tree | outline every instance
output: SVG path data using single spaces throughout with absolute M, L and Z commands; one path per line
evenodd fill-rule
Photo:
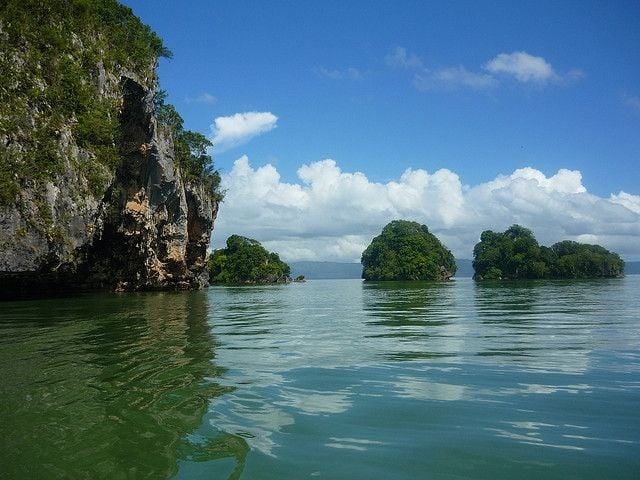
M 554 276 L 565 278 L 588 278 L 621 276 L 624 272 L 624 263 L 619 256 L 598 245 L 583 244 L 572 241 L 564 241 L 554 244 L 551 248 L 558 259 L 552 270 Z
M 155 115 L 159 122 L 169 128 L 173 134 L 175 154 L 175 160 L 187 181 L 197 180 L 205 183 L 214 201 L 221 201 L 225 194 L 220 189 L 220 177 L 219 172 L 215 170 L 212 158 L 207 152 L 212 143 L 201 133 L 183 129 L 184 121 L 173 105 L 165 103 L 167 95 L 163 89 L 155 93 L 154 101 Z
M 215 283 L 232 283 L 236 284 L 247 283 L 269 283 L 290 282 L 290 266 L 282 261 L 277 253 L 268 251 L 256 240 L 238 235 L 231 235 L 226 242 L 226 248 L 215 250 L 210 256 L 208 262 L 210 274 L 210 282 Z
M 428 230 L 427 226 L 404 220 L 396 220 L 385 226 L 381 234 L 373 239 L 371 243 L 363 253 L 361 260 L 363 267 L 362 277 L 366 280 L 440 280 L 447 279 L 455 273 L 456 267 L 454 258 L 450 251 Z
M 531 231 L 518 225 L 514 225 L 501 234 L 489 230 L 482 232 L 480 242 L 475 245 L 473 265 L 475 271 L 474 278 L 479 279 L 591 278 L 621 276 L 624 271 L 624 263 L 617 254 L 613 253 L 598 245 L 589 245 L 571 241 L 558 242 L 551 247 L 540 246 Z

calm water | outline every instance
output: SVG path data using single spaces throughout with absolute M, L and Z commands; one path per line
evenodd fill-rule
M 263 287 L 218 287 L 195 293 L 82 296 L 76 298 L 0 303 L 0 477 L 11 479 L 152 479 L 303 478 L 359 479 L 535 479 L 640 478 L 640 275 L 623 279 L 575 282 L 475 283 L 468 279 L 436 284 L 366 284 L 353 280 L 313 281 L 303 284 Z

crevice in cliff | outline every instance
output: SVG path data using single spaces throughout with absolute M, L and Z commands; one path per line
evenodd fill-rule
M 148 152 L 151 147 L 151 139 L 153 134 L 151 126 L 151 108 L 149 96 L 143 87 L 131 78 L 122 77 L 121 83 L 123 103 L 120 118 L 121 140 L 120 149 L 123 161 L 118 173 L 118 183 L 125 188 L 127 193 L 138 190 L 140 186 L 145 184 L 144 174 L 147 170 L 145 164 L 148 157 Z
M 146 172 L 148 168 L 148 146 L 152 138 L 151 114 L 147 91 L 136 81 L 124 76 L 120 83 L 122 94 L 122 106 L 119 118 L 121 164 L 116 173 L 115 178 L 105 197 L 105 207 L 104 225 L 91 246 L 86 264 L 87 281 L 98 287 L 112 288 L 118 284 L 135 284 L 147 282 L 145 266 L 150 250 L 144 245 L 146 224 L 149 223 L 149 209 L 145 188 Z

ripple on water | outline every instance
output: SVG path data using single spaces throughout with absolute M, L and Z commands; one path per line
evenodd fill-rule
M 335 478 L 595 478 L 634 478 L 638 471 L 640 371 L 640 276 L 601 282 L 474 282 L 462 279 L 447 283 L 373 284 L 356 281 L 318 281 L 275 287 L 216 287 L 197 293 L 81 296 L 76 298 L 3 303 L 0 310 L 0 432 L 4 441 L 0 461 L 8 478 L 297 478 L 312 476 Z

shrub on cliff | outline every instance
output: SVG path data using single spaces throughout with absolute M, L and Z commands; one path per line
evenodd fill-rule
M 371 243 L 362 254 L 361 262 L 363 266 L 362 278 L 366 280 L 440 280 L 447 279 L 456 273 L 456 265 L 452 253 L 428 230 L 427 226 L 414 222 L 402 220 L 396 220 L 385 226 L 381 234 L 373 239 Z
M 210 256 L 208 261 L 211 283 L 252 283 L 256 284 L 286 282 L 290 281 L 290 266 L 282 261 L 277 253 L 269 252 L 256 240 L 237 235 L 232 235 L 227 239 L 226 248 L 215 250 Z
M 87 181 L 89 192 L 98 199 L 105 191 L 107 178 L 121 165 L 121 106 L 113 91 L 104 93 L 99 87 L 107 72 L 116 76 L 125 71 L 131 71 L 146 82 L 145 88 L 154 89 L 157 85 L 156 65 L 159 57 L 172 57 L 161 38 L 139 19 L 130 8 L 114 0 L 0 0 L 0 136 L 0 206 L 12 204 L 19 200 L 19 193 L 25 186 L 52 181 L 64 170 L 65 158 L 70 158 L 73 142 L 84 151 L 80 159 L 74 160 L 74 167 Z M 179 126 L 171 124 L 175 142 L 176 160 L 187 180 L 196 180 L 208 186 L 214 201 L 219 201 L 223 196 L 219 189 L 220 178 L 205 150 L 212 144 L 202 134 L 183 130 L 182 120 L 172 106 L 179 121 Z M 156 111 L 160 123 L 168 123 L 166 116 Z M 162 103 L 166 94 L 160 97 Z
M 551 248 L 539 245 L 530 229 L 514 225 L 502 233 L 489 230 L 482 232 L 480 242 L 475 245 L 473 265 L 475 272 L 474 279 L 525 279 L 548 278 L 584 278 L 613 277 L 622 275 L 624 271 L 624 263 L 617 254 L 610 252 L 599 245 L 589 245 L 571 241 L 565 241 L 554 244 Z

